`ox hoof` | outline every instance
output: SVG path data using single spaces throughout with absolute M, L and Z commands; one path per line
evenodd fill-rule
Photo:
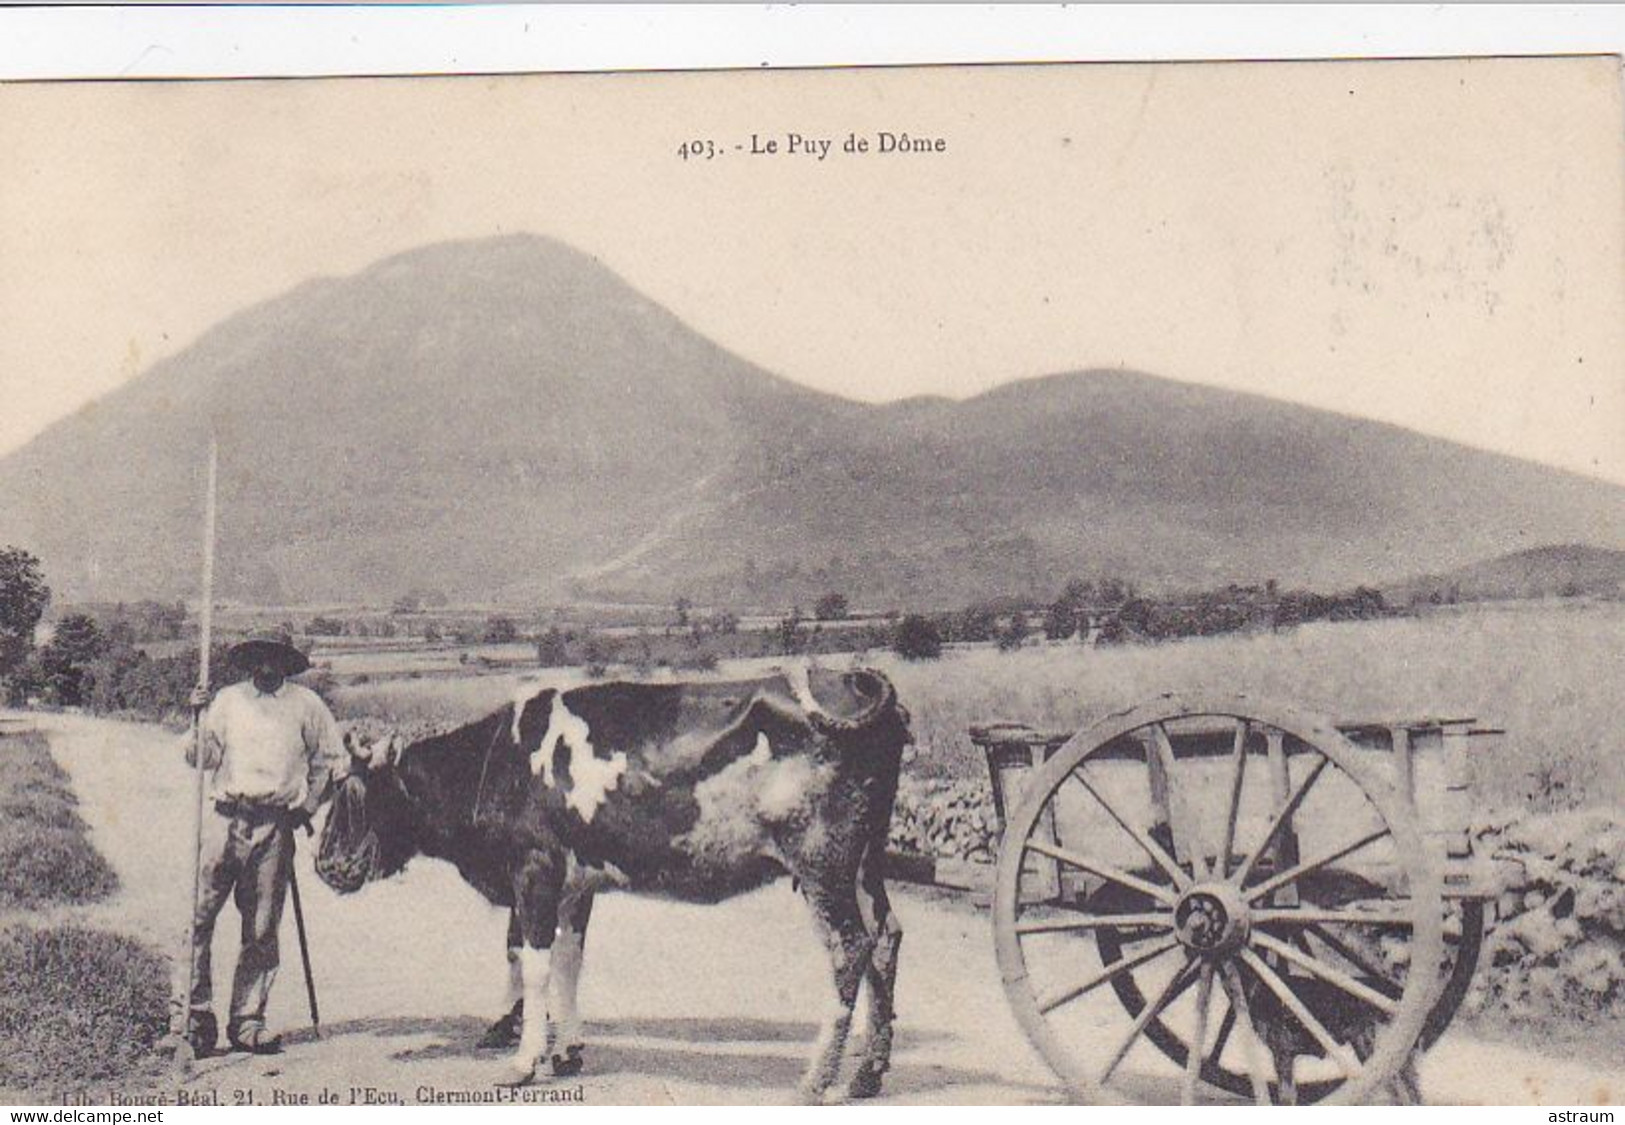
M 847 1096 L 851 1099 L 869 1099 L 878 1096 L 881 1092 L 884 1072 L 862 1068 L 850 1079 L 847 1089 Z
M 522 1010 L 516 1005 L 514 1009 L 488 1027 L 477 1043 L 477 1048 L 488 1050 L 513 1048 L 519 1043 L 522 1027 Z
M 555 1054 L 551 1056 L 550 1064 L 552 1073 L 555 1077 L 564 1078 L 573 1077 L 580 1074 L 584 1070 L 583 1045 L 573 1045 L 568 1047 L 563 1055 Z
M 823 1105 L 825 1100 L 824 1095 L 825 1087 L 817 1086 L 806 1083 L 802 1083 L 796 1089 L 795 1104 L 804 1105 Z

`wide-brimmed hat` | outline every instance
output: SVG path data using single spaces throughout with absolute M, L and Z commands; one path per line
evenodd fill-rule
M 235 645 L 229 650 L 228 659 L 234 665 L 243 669 L 250 669 L 264 662 L 271 662 L 278 666 L 285 676 L 295 676 L 307 670 L 310 666 L 307 656 L 295 646 L 287 633 L 274 631 L 254 633 L 247 639 Z

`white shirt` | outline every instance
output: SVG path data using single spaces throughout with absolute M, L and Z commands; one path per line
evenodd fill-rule
M 262 693 L 250 679 L 221 689 L 201 718 L 200 731 L 204 768 L 216 769 L 213 790 L 215 801 L 226 799 L 293 809 L 311 809 L 323 794 L 329 776 L 344 764 L 346 752 L 336 720 L 318 694 L 303 686 L 285 681 L 274 693 Z M 189 734 L 186 759 L 193 761 Z

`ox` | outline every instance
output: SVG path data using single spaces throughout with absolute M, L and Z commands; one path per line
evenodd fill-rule
M 446 859 L 493 904 L 510 907 L 510 989 L 520 998 L 507 1020 L 520 1025 L 512 1081 L 530 1081 L 545 1054 L 555 1076 L 579 1072 L 584 1048 L 575 997 L 594 892 L 616 888 L 709 903 L 754 888 L 787 871 L 808 903 L 832 962 L 834 1001 L 799 1092 L 817 1101 L 836 1079 L 861 982 L 869 984 L 868 1038 L 847 1092 L 857 1098 L 876 1094 L 889 1064 L 896 964 L 902 931 L 888 901 L 882 867 L 903 749 L 909 741 L 908 716 L 886 677 L 871 671 L 837 673 L 814 669 L 743 682 L 609 683 L 566 690 L 527 686 L 511 705 L 459 729 L 403 747 L 397 740 L 352 749 L 353 765 L 325 825 L 317 859 L 322 878 L 342 894 L 399 872 L 416 854 Z

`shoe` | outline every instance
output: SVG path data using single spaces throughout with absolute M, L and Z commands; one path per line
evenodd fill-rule
M 235 1050 L 258 1055 L 272 1055 L 280 1053 L 282 1049 L 282 1041 L 280 1036 L 270 1034 L 262 1025 L 248 1024 L 229 1031 L 228 1036 L 232 1045 Z
M 212 1056 L 218 1053 L 218 1027 L 216 1018 L 213 1012 L 205 1010 L 194 1010 L 188 1015 L 186 1038 L 192 1050 L 194 1057 L 200 1059 Z

